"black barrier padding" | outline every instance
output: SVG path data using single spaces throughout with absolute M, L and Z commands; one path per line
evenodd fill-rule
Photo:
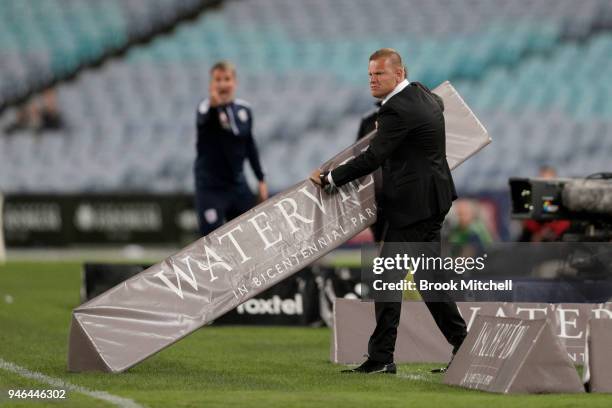
M 82 302 L 90 300 L 102 293 L 146 269 L 151 266 L 143 264 L 116 264 L 94 263 L 85 263 L 83 267 L 83 277 Z
M 193 205 L 193 196 L 187 194 L 9 194 L 4 197 L 2 218 L 6 245 L 10 247 L 45 246 L 65 246 L 75 244 L 165 244 L 180 245 L 191 242 L 198 237 L 197 223 Z

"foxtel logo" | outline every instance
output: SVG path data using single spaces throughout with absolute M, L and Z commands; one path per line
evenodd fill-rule
M 293 299 L 281 299 L 278 295 L 274 295 L 271 299 L 251 299 L 242 304 L 237 307 L 237 314 L 264 315 L 303 315 L 303 307 L 302 296 L 297 293 Z

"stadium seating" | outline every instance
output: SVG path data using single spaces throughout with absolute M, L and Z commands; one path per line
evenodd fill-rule
M 532 176 L 543 162 L 560 168 L 563 175 L 582 175 L 606 169 L 612 148 L 612 49 L 612 3 L 602 0 L 521 0 L 508 2 L 500 0 L 388 0 L 377 2 L 362 0 L 316 0 L 288 2 L 283 0 L 253 0 L 244 2 L 230 1 L 144 46 L 133 48 L 126 56 L 83 74 L 58 88 L 60 107 L 70 126 L 66 132 L 37 135 L 25 132 L 0 139 L 0 189 L 7 191 L 193 191 L 191 169 L 195 152 L 195 108 L 207 90 L 208 66 L 222 57 L 235 61 L 239 69 L 239 95 L 254 106 L 256 136 L 272 191 L 280 190 L 304 178 L 317 165 L 354 140 L 361 114 L 370 109 L 373 101 L 367 90 L 366 59 L 375 48 L 393 46 L 406 57 L 410 78 L 432 86 L 450 78 L 489 130 L 494 143 L 455 173 L 461 192 L 506 189 L 508 176 Z M 84 26 L 92 32 L 68 54 L 46 42 L 36 58 L 50 75 L 117 43 L 132 30 L 148 30 L 156 19 L 170 18 L 180 1 L 131 1 L 79 2 L 88 5 L 71 11 L 74 25 L 67 25 L 56 38 L 68 38 Z M 24 48 L 17 48 L 18 58 L 2 58 L 13 80 L 2 74 L 2 89 L 21 86 Z M 24 16 L 36 15 L 61 0 L 28 1 L 23 2 Z M 1 39 L 0 53 L 10 49 L 10 41 Z M 92 9 L 104 18 L 92 20 Z M 58 18 L 68 19 L 62 10 Z
M 105 53 L 124 47 L 129 39 L 140 38 L 152 32 L 155 28 L 172 22 L 180 15 L 200 5 L 201 0 L 108 0 L 104 1 L 88 0 L 0 0 L 0 103 L 24 93 L 30 88 L 47 83 L 57 77 L 62 77 L 74 71 L 82 64 L 94 61 Z

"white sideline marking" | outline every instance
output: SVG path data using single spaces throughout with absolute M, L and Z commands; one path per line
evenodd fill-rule
M 417 381 L 428 381 L 428 379 L 426 376 L 419 374 L 397 374 L 398 377 L 410 380 Z
M 50 385 L 53 387 L 80 393 L 89 396 L 93 398 L 102 400 L 123 408 L 145 408 L 143 406 L 130 399 L 121 397 L 102 391 L 96 391 L 72 384 L 59 378 L 54 378 L 38 372 L 31 371 L 25 368 L 4 360 L 0 357 L 0 368 L 30 379 Z

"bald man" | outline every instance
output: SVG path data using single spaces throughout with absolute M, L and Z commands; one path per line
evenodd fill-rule
M 322 186 L 330 185 L 338 187 L 371 173 L 382 166 L 382 195 L 380 202 L 385 222 L 385 228 L 380 256 L 393 258 L 406 254 L 415 257 L 440 255 L 440 232 L 443 221 L 457 195 L 446 157 L 445 128 L 442 100 L 421 84 L 408 81 L 400 54 L 393 49 L 383 48 L 370 55 L 368 69 L 371 94 L 382 101 L 377 117 L 378 131 L 367 150 L 353 159 L 324 174 L 318 169 L 311 174 L 311 180 Z M 368 346 L 368 359 L 358 367 L 344 372 L 375 373 L 397 373 L 393 358 L 401 309 L 402 294 L 396 290 L 391 297 L 375 301 L 376 327 L 370 338 Z M 466 336 L 466 325 L 459 313 L 456 305 L 447 293 L 430 293 L 420 292 L 438 327 L 456 352 Z M 390 276 L 394 279 L 402 279 L 406 274 L 406 270 L 394 270 Z M 416 273 L 414 277 L 415 282 L 433 277 Z

